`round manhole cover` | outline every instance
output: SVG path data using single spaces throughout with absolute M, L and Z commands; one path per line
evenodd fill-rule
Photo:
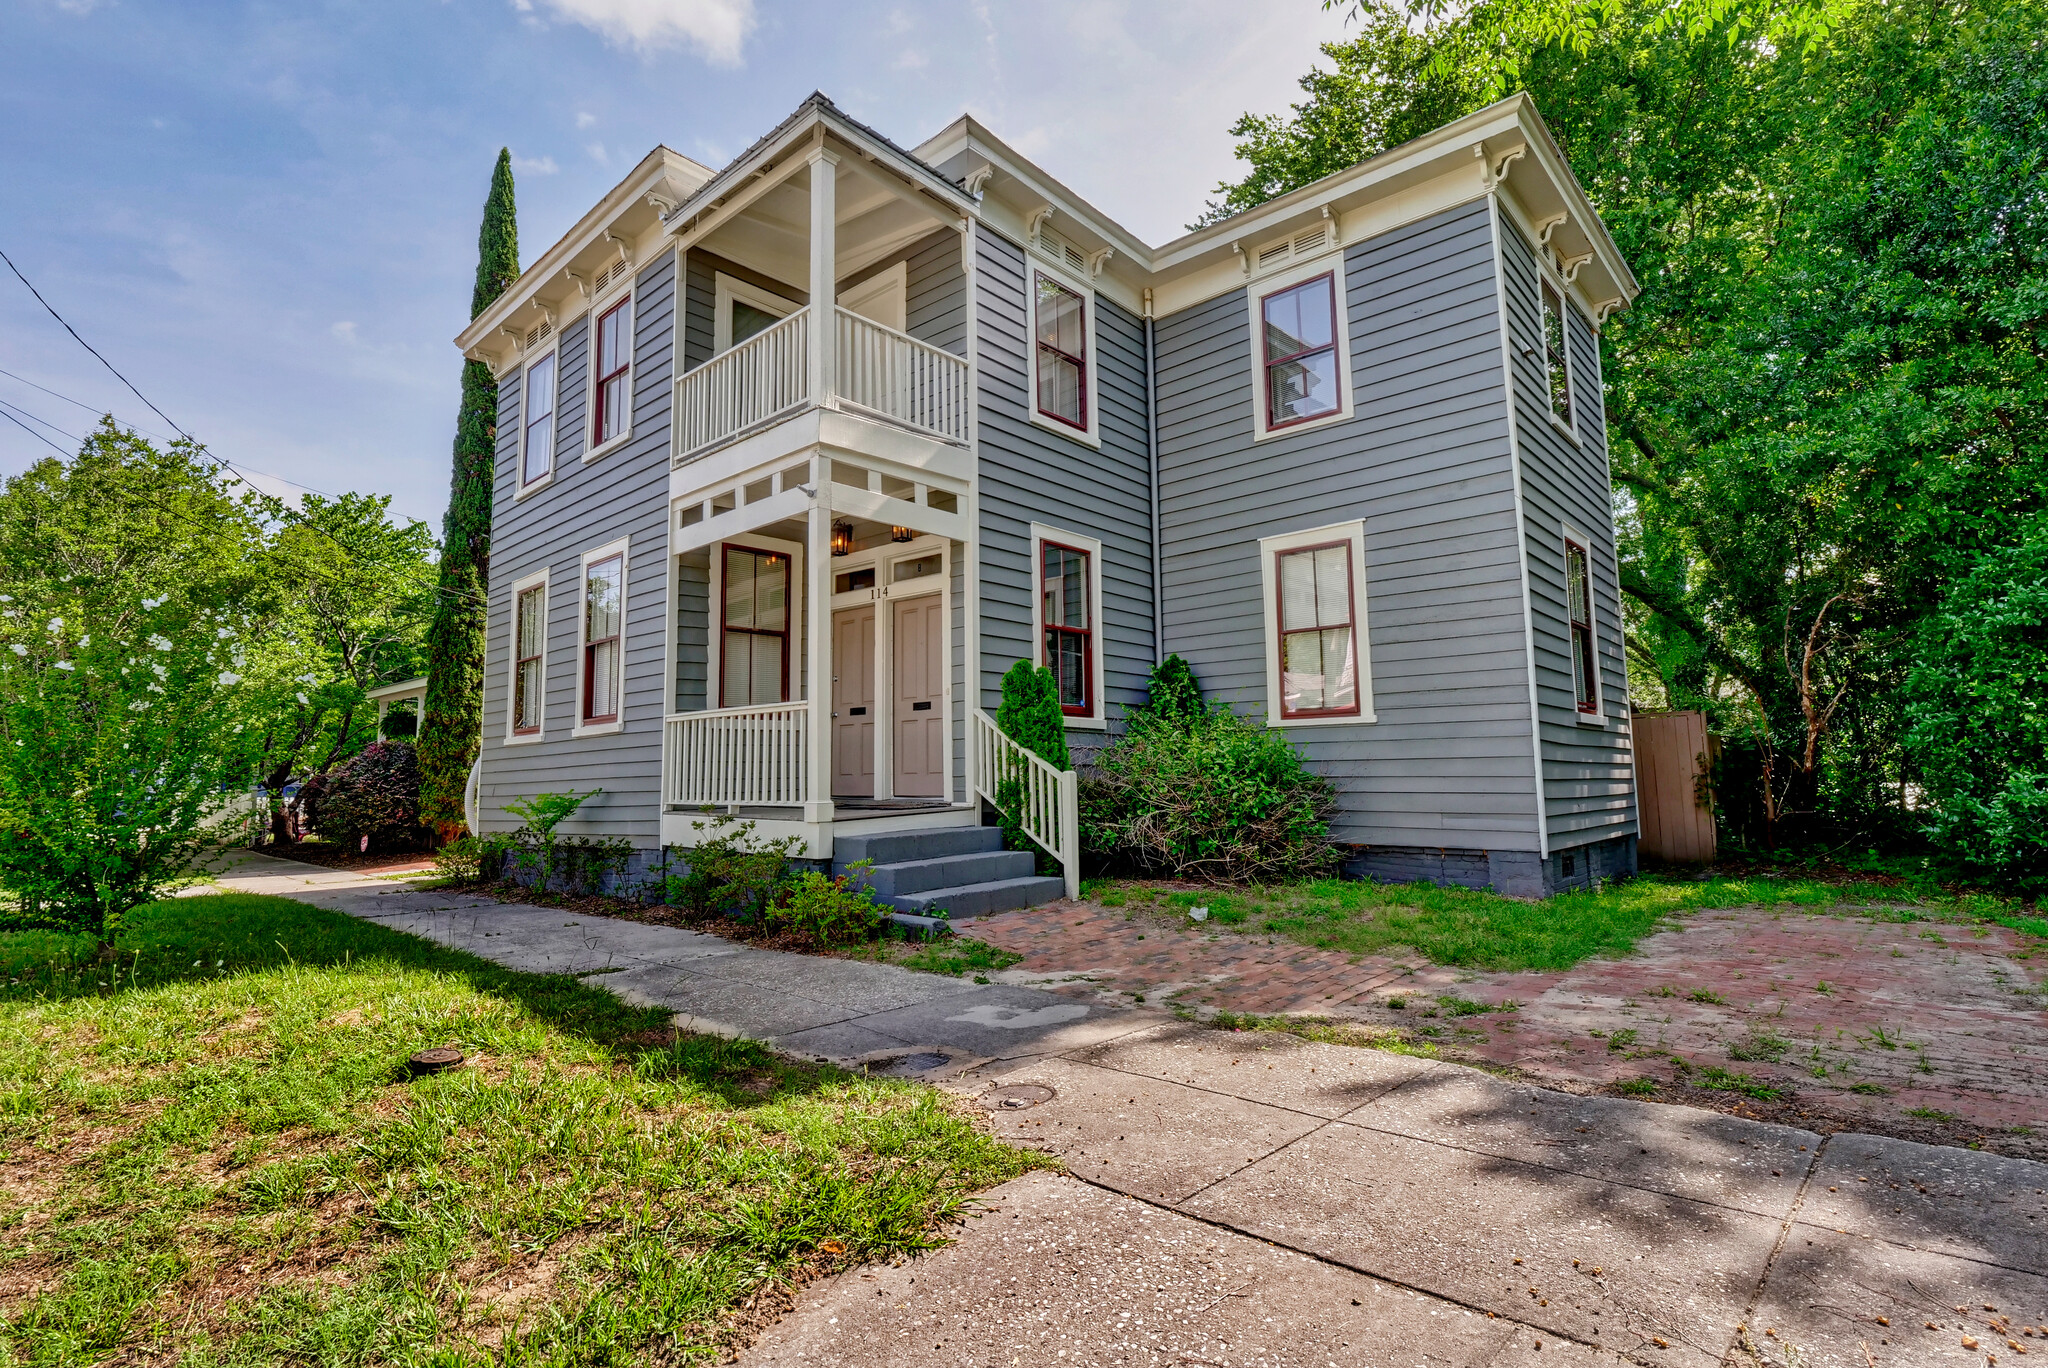
M 994 1088 L 980 1096 L 980 1106 L 993 1111 L 1011 1111 L 1032 1108 L 1055 1097 L 1054 1090 L 1043 1085 L 1027 1084 L 1015 1084 Z
M 460 1050 L 453 1047 L 434 1047 L 419 1052 L 410 1057 L 409 1065 L 416 1073 L 434 1073 L 457 1067 L 464 1062 L 464 1057 Z
M 944 1066 L 951 1062 L 951 1056 L 938 1052 L 920 1052 L 897 1058 L 880 1061 L 870 1066 L 871 1071 L 893 1076 L 911 1076 Z

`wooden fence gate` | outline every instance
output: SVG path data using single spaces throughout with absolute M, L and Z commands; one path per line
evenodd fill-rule
M 1696 711 L 1636 714 L 1632 720 L 1640 823 L 1639 850 L 1643 857 L 1674 863 L 1704 863 L 1716 855 L 1716 827 L 1707 780 L 1711 770 L 1714 742 L 1707 733 L 1705 715 Z

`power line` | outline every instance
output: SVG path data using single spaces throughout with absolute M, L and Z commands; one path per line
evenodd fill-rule
M 89 352 L 97 359 L 139 399 L 176 432 L 190 440 L 190 434 L 186 432 L 151 402 L 110 362 L 80 336 L 77 332 L 40 294 L 1 249 L 0 258 L 52 316 Z
M 0 408 L 8 409 L 67 439 L 82 443 L 83 439 L 41 418 L 25 409 L 0 399 Z
M 32 436 L 48 445 L 62 456 L 69 455 L 64 450 L 41 433 L 30 427 L 5 408 L 0 408 L 0 417 L 5 417 L 27 432 Z

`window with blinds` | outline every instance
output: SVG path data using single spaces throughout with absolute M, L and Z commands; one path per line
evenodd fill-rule
M 1282 718 L 1302 718 L 1359 714 L 1360 708 L 1355 630 L 1354 593 L 1349 542 L 1339 542 L 1276 553 L 1277 614 Z
M 584 668 L 582 722 L 588 724 L 617 722 L 620 710 L 623 603 L 623 555 L 614 555 L 585 566 L 584 622 Z
M 1566 540 L 1565 565 L 1576 709 L 1582 713 L 1595 714 L 1599 711 L 1595 643 L 1588 557 L 1585 548 L 1575 542 Z
M 533 735 L 541 731 L 543 695 L 545 680 L 546 587 L 540 584 L 519 592 L 516 599 L 515 658 L 513 697 L 513 731 L 515 735 Z

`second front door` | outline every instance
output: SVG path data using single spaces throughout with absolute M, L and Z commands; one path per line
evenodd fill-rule
M 874 795 L 875 630 L 876 612 L 872 605 L 833 613 L 833 673 L 832 716 L 833 796 L 870 797 Z
M 945 730 L 943 663 L 944 631 L 942 597 L 934 593 L 899 601 L 893 605 L 892 707 L 894 792 L 897 797 L 935 797 L 943 795 Z

